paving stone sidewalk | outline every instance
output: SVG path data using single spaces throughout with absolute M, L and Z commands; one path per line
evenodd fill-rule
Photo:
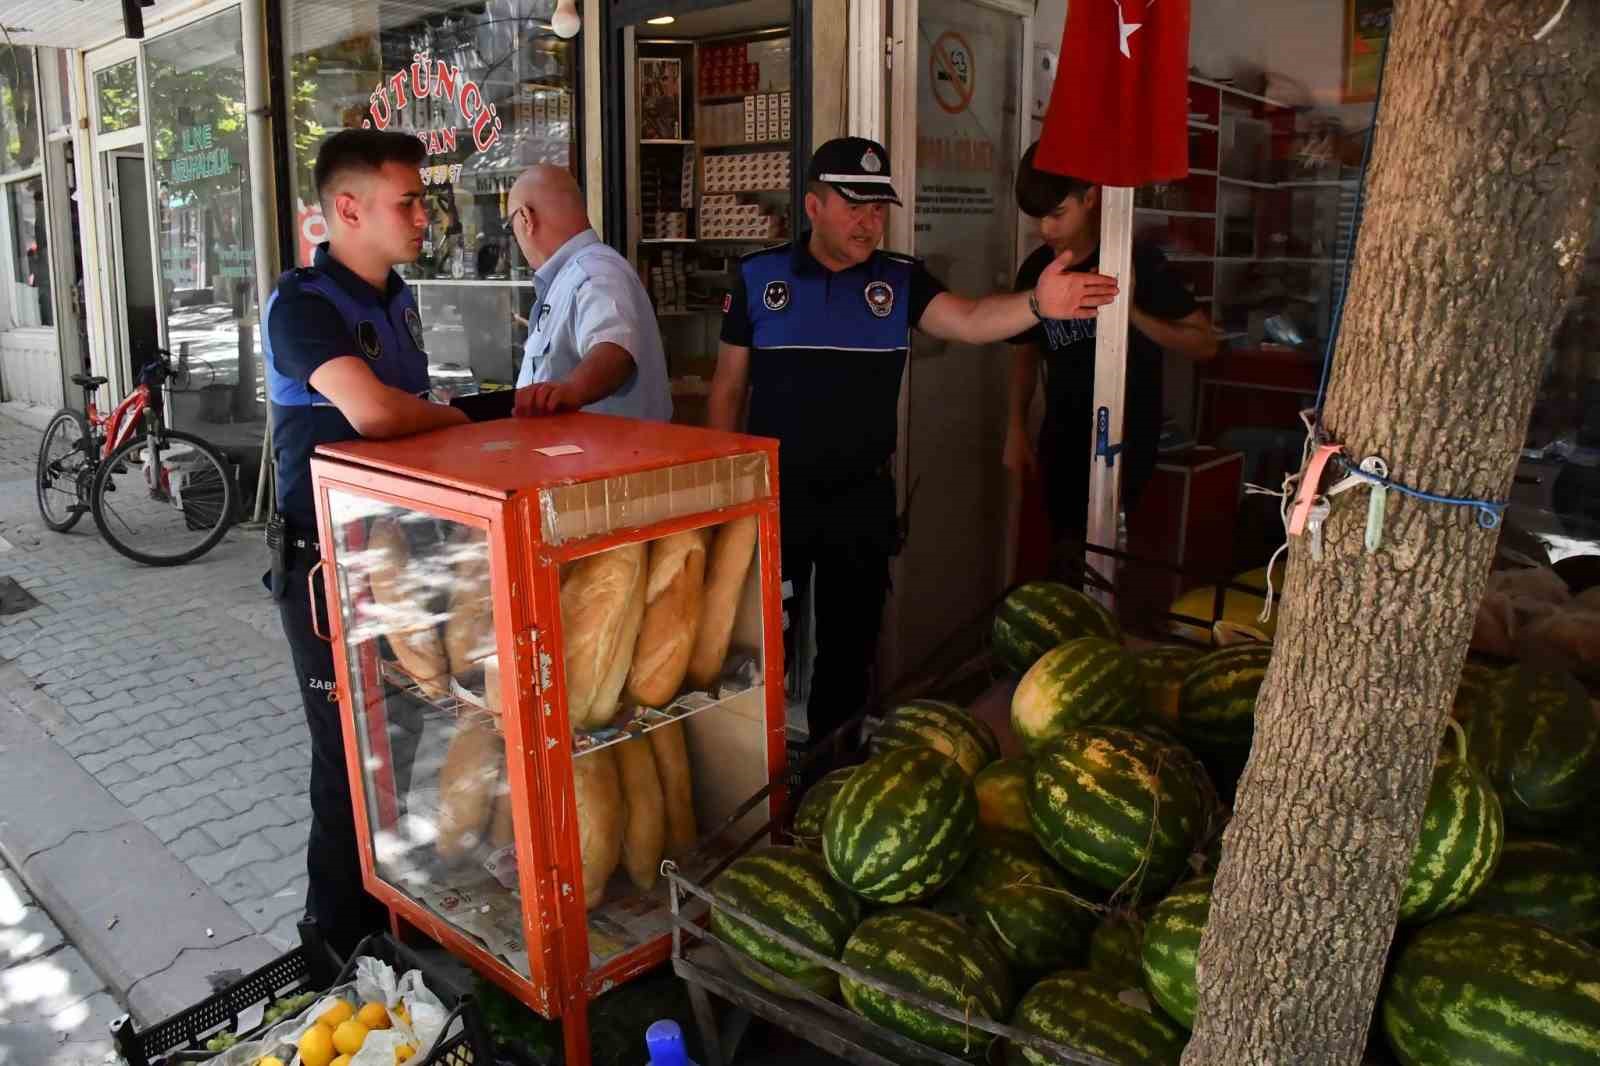
M 16 579 L 39 603 L 21 614 L 0 616 L 0 666 L 11 665 L 33 684 L 28 706 L 42 728 L 256 931 L 284 949 L 298 942 L 294 927 L 304 908 L 309 739 L 275 608 L 259 584 L 265 560 L 258 531 L 234 529 L 204 558 L 176 568 L 146 568 L 123 558 L 102 542 L 89 515 L 69 534 L 52 533 L 39 521 L 32 480 L 40 434 L 34 429 L 0 412 L 0 576 Z
M 5 863 L 0 861 L 0 1066 L 103 1066 L 116 1060 L 107 1026 L 123 1011 L 101 980 Z

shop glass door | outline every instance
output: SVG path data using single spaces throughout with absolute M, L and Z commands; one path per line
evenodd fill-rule
M 1020 141 L 1026 15 L 1032 6 L 995 6 L 963 0 L 920 0 L 915 9 L 915 107 L 891 107 L 891 115 L 915 114 L 915 172 L 907 183 L 916 185 L 912 251 L 954 292 L 975 296 L 1013 289 L 1018 222 L 1014 196 L 1016 165 L 1025 146 Z M 941 574 L 940 581 L 896 580 L 892 677 L 917 665 L 963 621 L 983 611 L 1004 586 L 1007 482 L 1002 465 L 1009 365 L 1007 345 L 974 346 L 943 342 L 916 332 L 908 381 L 903 493 L 924 482 L 912 498 L 911 536 L 897 564 L 904 575 Z
M 109 237 L 108 250 L 110 286 L 116 326 L 115 332 L 123 354 L 120 366 L 130 389 L 137 381 L 140 370 L 152 359 L 160 342 L 156 288 L 150 232 L 150 211 L 145 157 L 142 148 L 134 147 L 104 152 L 101 165 L 107 181 Z

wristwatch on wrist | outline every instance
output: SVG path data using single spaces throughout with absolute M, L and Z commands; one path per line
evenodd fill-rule
M 1041 312 L 1038 300 L 1037 288 L 1030 290 L 1028 302 L 1029 308 L 1032 313 L 1038 321 L 1042 322 L 1046 321 L 1046 317 Z

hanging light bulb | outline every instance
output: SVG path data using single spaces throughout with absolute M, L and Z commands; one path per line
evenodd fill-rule
M 557 36 L 567 40 L 578 35 L 580 27 L 580 17 L 576 9 L 576 0 L 557 0 L 556 8 L 551 21 L 552 29 Z

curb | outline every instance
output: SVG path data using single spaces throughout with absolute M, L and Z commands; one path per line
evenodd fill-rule
M 0 661 L 0 852 L 32 894 L 141 1027 L 152 1025 L 212 994 L 216 987 L 275 959 L 282 951 L 258 933 L 48 735 L 48 724 L 65 720 L 65 711 L 12 665 Z

